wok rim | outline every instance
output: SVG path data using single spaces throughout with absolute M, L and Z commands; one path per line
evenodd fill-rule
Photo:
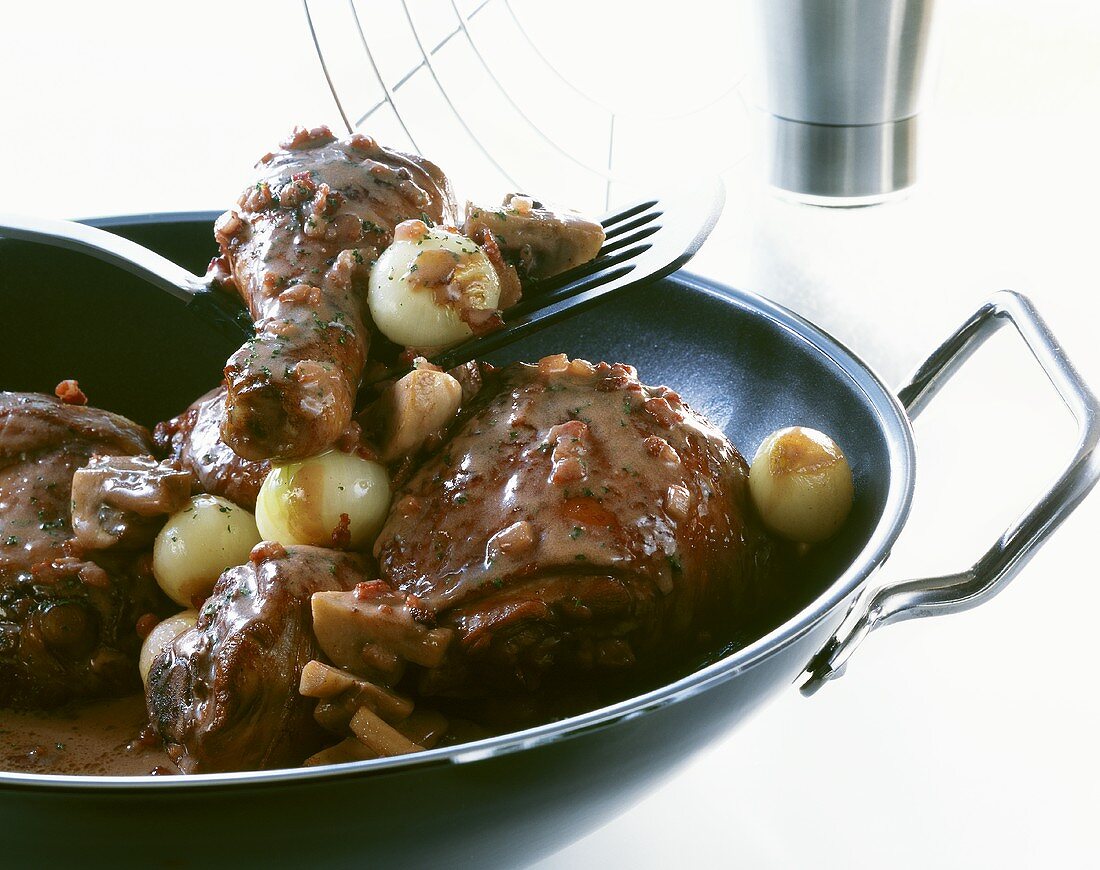
M 849 598 L 885 559 L 908 519 L 915 483 L 915 445 L 911 422 L 899 400 L 867 363 L 827 332 L 783 306 L 759 296 L 680 269 L 666 278 L 740 309 L 751 316 L 765 317 L 776 327 L 791 333 L 835 365 L 866 398 L 887 444 L 890 478 L 883 510 L 866 544 L 843 572 L 823 592 L 786 621 L 753 642 L 707 666 L 643 694 L 563 720 L 455 746 L 432 749 L 414 754 L 316 767 L 187 775 L 97 776 L 0 771 L 0 791 L 73 793 L 152 792 L 200 789 L 253 788 L 271 783 L 312 784 L 329 780 L 390 774 L 446 764 L 466 764 L 577 737 L 588 731 L 602 729 L 695 696 L 746 671 L 798 641 Z M 191 211 L 130 214 L 92 218 L 86 221 L 103 228 L 214 220 L 221 212 Z

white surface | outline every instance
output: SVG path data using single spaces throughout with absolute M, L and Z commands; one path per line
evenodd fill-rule
M 1091 682 L 1100 580 L 1092 547 L 1100 520 L 1100 496 L 1090 498 L 1000 598 L 968 614 L 886 628 L 863 645 L 843 678 L 806 701 L 791 688 L 742 729 L 703 751 L 690 766 L 622 818 L 539 865 L 548 868 L 704 866 L 877 868 L 1095 866 L 1099 856 L 1092 833 L 1100 807 L 1099 708 Z M 927 119 L 922 189 L 900 203 L 859 211 L 817 210 L 785 203 L 758 187 L 751 162 L 730 172 L 727 214 L 693 268 L 789 305 L 838 335 L 895 384 L 993 289 L 1009 287 L 1031 293 L 1087 379 L 1100 388 L 1100 353 L 1096 339 L 1096 140 L 1100 121 L 1100 14 L 1091 3 L 957 0 L 941 4 L 943 63 Z M 336 121 L 297 3 L 97 4 L 6 4 L 0 13 L 2 104 L 0 163 L 5 173 L 0 209 L 63 215 L 211 208 L 232 201 L 251 163 L 294 122 Z M 898 578 L 967 565 L 1049 479 L 1073 440 L 1069 423 L 1017 343 L 1005 332 L 933 406 L 919 425 L 919 492 L 912 521 L 882 578 Z

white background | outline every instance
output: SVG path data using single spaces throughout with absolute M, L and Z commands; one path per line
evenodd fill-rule
M 863 645 L 845 676 L 808 701 L 791 688 L 741 729 L 702 751 L 691 764 L 629 813 L 539 865 L 545 870 L 577 866 L 924 867 L 1096 866 L 1095 823 L 1100 809 L 1099 708 L 1093 683 L 1100 586 L 1094 547 L 1100 525 L 1100 495 L 1084 504 L 1002 596 L 970 614 L 889 627 Z M 925 120 L 921 187 L 903 202 L 852 212 L 790 205 L 762 189 L 752 148 L 724 150 L 718 164 L 749 153 L 726 172 L 729 195 L 725 217 L 692 268 L 786 304 L 838 335 L 895 385 L 992 290 L 1007 286 L 1032 295 L 1086 378 L 1100 388 L 1100 351 L 1096 340 L 1100 103 L 1100 7 L 1086 0 L 955 0 L 939 9 L 942 63 Z M 0 12 L 0 172 L 0 209 L 62 216 L 221 208 L 234 198 L 253 161 L 295 123 L 338 122 L 297 2 L 5 4 Z M 1054 475 L 1073 443 L 1072 426 L 1031 363 L 1006 332 L 938 399 L 918 426 L 919 483 L 914 515 L 881 580 L 954 570 L 970 563 Z M 674 27 L 629 3 L 630 34 L 607 32 L 606 44 L 654 58 L 638 28 L 683 47 L 696 21 L 718 77 L 743 70 L 737 51 L 715 52 L 714 33 L 742 34 L 737 8 L 682 1 Z M 654 151 L 690 174 L 673 124 L 654 126 Z M 637 103 L 637 92 L 596 64 L 605 90 Z M 586 5 L 561 2 L 557 21 L 571 25 Z M 581 39 L 572 60 L 583 73 L 584 53 L 602 42 Z M 461 184 L 462 169 L 434 150 L 431 155 Z

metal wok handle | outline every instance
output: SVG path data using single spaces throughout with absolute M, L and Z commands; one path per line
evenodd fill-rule
M 1079 433 L 1075 454 L 1057 481 L 996 542 L 972 567 L 958 573 L 891 584 L 858 597 L 839 630 L 807 666 L 809 677 L 800 689 L 807 696 L 841 673 L 854 650 L 869 633 L 880 626 L 909 619 L 957 612 L 978 606 L 1004 588 L 1045 540 L 1092 488 L 1100 475 L 1100 454 L 1096 450 L 1100 435 L 1100 404 L 1083 381 L 1029 300 L 1020 294 L 1003 290 L 992 297 L 917 370 L 910 383 L 898 393 L 911 418 L 915 418 L 948 380 L 989 337 L 1007 323 L 1014 325 L 1077 421 Z

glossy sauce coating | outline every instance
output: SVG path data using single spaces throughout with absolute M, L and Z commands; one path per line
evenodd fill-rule
M 447 666 L 425 676 L 423 691 L 460 695 L 493 687 L 535 688 L 548 671 L 630 668 L 707 624 L 717 612 L 733 616 L 750 603 L 769 549 L 747 500 L 747 465 L 726 439 L 667 388 L 643 386 L 630 366 L 569 362 L 558 356 L 536 366 L 516 364 L 490 376 L 451 440 L 396 495 L 389 519 L 375 547 L 383 578 L 436 613 L 440 625 L 454 628 L 460 641 Z
M 392 240 L 395 225 L 411 217 L 453 225 L 456 211 L 449 184 L 439 169 L 426 160 L 389 150 L 360 133 L 338 141 L 326 127 L 309 130 L 298 128 L 280 150 L 262 159 L 257 180 L 242 193 L 237 207 L 220 217 L 214 232 L 235 285 L 256 321 L 256 335 L 229 359 L 225 371 L 228 393 L 223 438 L 241 456 L 251 460 L 301 458 L 320 452 L 335 441 L 349 423 L 368 348 L 366 301 L 370 265 Z
M 177 772 L 157 739 L 143 738 L 142 733 L 147 724 L 144 696 L 130 695 L 122 698 L 94 701 L 54 711 L 19 711 L 0 709 L 0 769 L 36 773 L 123 776 Z
M 295 766 L 323 745 L 322 733 L 311 715 L 315 702 L 298 694 L 299 677 L 305 664 L 319 655 L 312 629 L 309 597 L 317 591 L 345 591 L 364 579 L 366 571 L 360 557 L 316 547 L 281 547 L 267 542 L 258 546 L 246 564 L 226 570 L 201 610 L 197 625 L 178 636 L 151 664 L 147 700 L 151 721 L 164 739 L 170 756 L 184 773 Z

